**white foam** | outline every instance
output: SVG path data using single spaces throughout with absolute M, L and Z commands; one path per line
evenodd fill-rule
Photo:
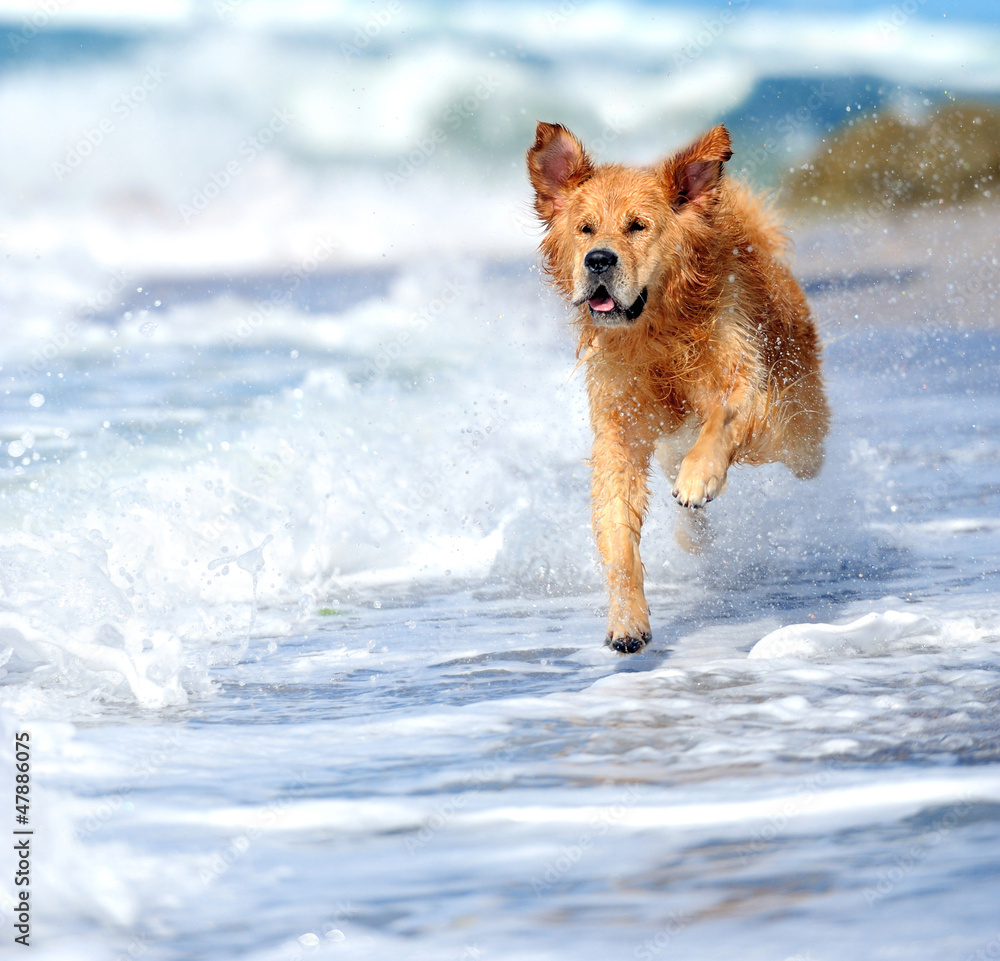
M 609 823 L 615 831 L 636 831 L 672 829 L 737 829 L 785 813 L 807 826 L 814 817 L 845 824 L 904 817 L 925 808 L 961 802 L 967 804 L 1000 801 L 1000 775 L 986 771 L 955 777 L 911 777 L 829 788 L 829 775 L 795 792 L 727 801 L 703 799 L 686 803 L 644 803 L 616 798 L 613 820 L 608 817 L 609 803 L 581 804 L 507 805 L 495 791 L 477 791 L 453 804 L 447 818 L 450 829 L 502 830 L 509 824 L 560 827 Z M 296 800 L 289 798 L 265 806 L 234 806 L 194 812 L 153 808 L 140 819 L 145 823 L 198 825 L 227 830 L 262 828 L 277 831 L 333 830 L 346 834 L 403 832 L 417 829 L 441 811 L 441 796 L 400 801 L 371 798 L 360 800 Z M 635 786 L 634 797 L 648 795 L 648 787 Z
M 944 620 L 904 611 L 889 610 L 884 612 L 872 612 L 846 624 L 801 624 L 784 627 L 765 636 L 754 645 L 747 656 L 754 659 L 787 658 L 879 657 L 902 651 L 917 652 L 955 645 L 972 645 L 990 632 L 970 618 L 961 617 Z

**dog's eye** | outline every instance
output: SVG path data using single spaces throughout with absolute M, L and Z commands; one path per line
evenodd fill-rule
M 634 232 L 641 231 L 646 229 L 646 225 L 638 220 L 635 220 L 630 223 L 628 227 L 628 232 Z
M 590 234 L 593 232 L 593 228 L 589 225 L 585 224 L 580 227 L 580 232 L 586 234 Z

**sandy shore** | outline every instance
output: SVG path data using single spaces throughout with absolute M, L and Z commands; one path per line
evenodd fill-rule
M 868 215 L 854 218 L 831 218 L 826 222 L 788 219 L 795 245 L 794 270 L 805 286 L 819 323 L 825 331 L 854 324 L 875 325 L 912 325 L 930 329 L 972 327 L 993 328 L 1000 326 L 1000 240 L 1000 204 L 991 203 L 965 208 L 954 207 Z

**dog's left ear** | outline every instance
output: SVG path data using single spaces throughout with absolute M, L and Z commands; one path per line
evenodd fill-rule
M 528 175 L 536 193 L 535 207 L 540 218 L 548 224 L 564 205 L 568 192 L 591 176 L 593 169 L 592 163 L 577 138 L 562 125 L 538 122 L 536 132 L 536 141 L 527 154 Z
M 687 205 L 704 208 L 715 198 L 722 177 L 723 165 L 733 155 L 729 134 L 724 125 L 718 125 L 688 147 L 664 161 L 661 170 L 668 187 L 673 205 L 677 209 Z

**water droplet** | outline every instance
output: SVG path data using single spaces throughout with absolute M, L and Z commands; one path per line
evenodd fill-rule
M 45 402 L 45 398 L 43 394 L 39 393 L 32 393 L 28 400 L 29 405 L 34 408 L 40 408 Z
M 248 572 L 255 575 L 264 568 L 263 548 L 269 544 L 273 539 L 273 535 L 268 534 L 261 544 L 239 556 L 236 560 L 239 567 Z
M 19 457 L 23 454 L 25 449 L 23 445 L 20 441 L 13 441 L 9 443 L 7 451 L 11 457 Z

